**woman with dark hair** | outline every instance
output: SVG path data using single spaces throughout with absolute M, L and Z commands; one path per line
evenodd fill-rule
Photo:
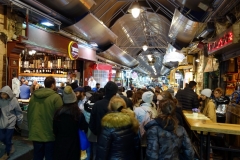
M 142 90 L 139 90 L 133 94 L 132 98 L 133 106 L 134 111 L 136 107 L 139 107 L 142 100 L 142 96 L 143 92 Z
M 83 114 L 81 112 L 79 108 L 77 103 L 77 99 L 75 94 L 70 86 L 66 86 L 64 89 L 63 94 L 63 101 L 64 105 L 58 110 L 56 112 L 54 118 L 53 125 L 53 129 L 55 136 L 54 156 L 54 160 L 79 160 L 80 158 L 80 147 L 78 130 L 80 129 L 85 131 L 86 132 L 87 132 L 88 126 Z
M 177 120 L 178 118 L 178 124 L 182 126 L 184 125 L 183 121 L 183 117 L 182 108 L 178 103 L 177 99 L 171 96 L 173 95 L 168 91 L 163 91 L 161 94 L 162 98 L 163 99 L 159 101 L 159 110 L 161 107 L 162 100 L 163 102 L 165 99 L 169 99 L 173 101 L 175 103 L 176 107 L 176 115 L 175 113 Z
M 175 114 L 176 105 L 173 101 L 169 99 L 166 99 L 162 101 L 161 110 L 159 110 L 159 114 L 158 117 L 146 124 L 144 128 L 145 128 L 147 136 L 147 141 L 146 158 L 150 160 L 154 159 L 159 160 L 167 159 L 172 160 L 177 160 L 181 159 L 188 160 L 193 160 L 194 158 L 194 152 L 189 138 L 184 128 L 178 124 Z

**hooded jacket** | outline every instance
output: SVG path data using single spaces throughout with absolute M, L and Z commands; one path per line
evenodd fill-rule
M 185 130 L 182 126 L 177 126 L 176 131 L 176 135 L 174 132 L 174 126 L 171 120 L 165 128 L 166 122 L 167 121 L 164 121 L 160 118 L 156 118 L 145 125 L 145 129 L 147 134 L 147 145 L 146 154 L 147 160 L 179 160 L 181 154 L 181 158 L 182 156 L 184 160 L 193 160 L 194 158 L 194 152 L 189 138 Z
M 60 108 L 63 104 L 61 97 L 53 90 L 49 88 L 43 88 L 35 91 L 34 92 L 31 98 L 29 103 L 27 116 L 28 120 L 29 136 L 29 140 L 35 141 L 44 142 L 54 141 L 55 139 L 53 132 L 53 120 L 54 114 L 58 108 Z
M 153 103 L 143 103 L 139 106 L 141 107 L 136 107 L 134 111 L 135 115 L 135 116 L 141 125 L 141 123 L 142 123 L 145 116 L 148 110 L 149 111 L 152 113 L 152 118 L 155 118 L 157 115 L 156 105 Z
M 15 127 L 16 121 L 19 125 L 22 122 L 23 118 L 22 110 L 21 109 L 19 105 L 18 101 L 14 95 L 10 87 L 8 86 L 4 86 L 0 91 L 0 93 L 4 93 L 8 94 L 9 98 L 10 99 L 4 99 L 0 98 L 0 129 L 14 129 Z
M 102 122 L 102 126 L 103 128 L 101 133 L 98 138 L 98 142 L 97 155 L 96 154 L 97 160 L 134 160 L 135 158 L 135 143 L 134 139 L 136 135 L 136 134 L 133 129 L 133 125 L 137 125 L 138 128 L 138 123 L 134 124 L 130 116 L 120 112 L 114 112 L 108 114 L 103 117 Z

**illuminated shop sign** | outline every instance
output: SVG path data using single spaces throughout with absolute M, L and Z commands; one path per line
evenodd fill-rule
M 71 41 L 68 46 L 68 54 L 71 60 L 76 60 L 77 59 L 79 55 L 78 54 L 79 50 L 78 49 L 78 44 L 76 42 L 72 41 Z
M 215 41 L 211 43 L 208 43 L 208 52 L 209 54 L 213 52 L 223 48 L 233 43 L 233 33 L 232 31 L 228 31 L 228 32 L 223 35 L 223 36 L 219 38 Z

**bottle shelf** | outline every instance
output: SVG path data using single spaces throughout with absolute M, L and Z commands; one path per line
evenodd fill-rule
M 45 77 L 50 76 L 62 78 L 67 78 L 67 75 L 59 74 L 45 74 L 31 73 L 19 73 L 19 76 L 23 76 L 38 77 Z

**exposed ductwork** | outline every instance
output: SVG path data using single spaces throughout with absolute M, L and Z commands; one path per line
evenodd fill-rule
M 174 13 L 173 19 L 171 25 L 168 36 L 172 39 L 172 44 L 176 49 L 180 50 L 184 47 L 187 47 L 194 37 L 197 31 L 199 23 L 197 22 L 192 21 L 187 18 L 176 9 Z
M 61 15 L 53 10 L 49 8 L 41 3 L 35 0 L 21 0 L 24 2 L 41 11 L 54 18 L 59 20 L 66 25 L 70 25 L 74 23 L 73 21 L 67 18 L 62 15 Z M 14 3 L 25 4 L 23 3 L 19 0 L 9 0 L 9 1 Z
M 89 42 L 93 42 L 97 43 L 100 49 L 105 50 L 110 45 L 116 41 L 117 37 L 111 30 L 107 27 L 97 18 L 93 15 L 94 14 L 89 13 L 79 21 L 76 23 L 68 27 L 64 28 L 64 30 L 75 35 L 79 36 Z
M 133 68 L 137 66 L 138 65 L 138 61 L 122 50 L 117 46 L 116 45 L 112 45 L 110 48 L 105 51 L 98 54 L 100 56 L 106 58 L 106 59 L 117 63 L 128 67 Z
M 160 76 L 161 74 L 163 76 L 168 74 L 168 73 L 172 70 L 164 65 L 163 64 L 160 72 Z
M 71 17 L 73 19 L 78 19 L 80 18 L 87 13 L 94 3 L 95 4 L 96 4 L 94 0 L 39 0 L 41 3 L 45 5 L 59 13 L 67 17 Z M 27 3 L 32 3 L 31 0 L 23 0 Z

